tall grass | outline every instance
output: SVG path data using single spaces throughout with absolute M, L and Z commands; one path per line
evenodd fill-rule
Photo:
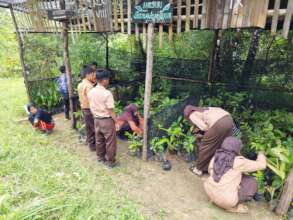
M 113 182 L 111 178 L 104 169 L 93 169 L 88 165 L 81 161 L 78 156 L 61 147 L 50 143 L 50 138 L 34 132 L 30 127 L 28 123 L 16 123 L 15 120 L 19 118 L 25 117 L 22 106 L 26 103 L 26 97 L 22 80 L 18 79 L 0 79 L 0 189 L 0 220 L 37 219 L 78 219 L 82 220 L 87 219 L 143 219 L 143 217 L 137 210 L 136 204 L 128 198 L 126 194 Z

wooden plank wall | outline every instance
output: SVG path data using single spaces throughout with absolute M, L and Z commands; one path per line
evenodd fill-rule
M 169 0 L 173 5 L 173 21 L 171 24 L 155 25 L 155 30 L 159 31 L 161 41 L 163 37 L 163 31 L 168 31 L 169 41 L 172 42 L 173 32 L 176 32 L 178 36 L 182 32 L 197 28 L 204 29 L 218 29 L 255 27 L 271 29 L 272 34 L 276 34 L 278 29 L 282 29 L 282 35 L 286 38 L 292 24 L 293 0 L 287 0 L 288 4 L 284 7 L 280 8 L 282 0 L 273 0 L 273 6 L 268 9 L 269 0 L 240 0 Z M 140 2 L 140 0 L 112 0 L 110 7 L 112 21 L 110 23 L 105 19 L 98 18 L 99 8 L 98 9 L 99 0 L 67 0 L 66 2 L 78 12 L 77 16 L 70 20 L 71 32 L 88 32 L 111 31 L 126 33 L 130 35 L 135 33 L 137 37 L 143 30 L 143 24 L 136 25 L 132 23 L 131 18 L 132 8 L 134 4 Z M 24 13 L 18 13 L 20 29 L 25 31 L 48 32 L 60 32 L 61 28 L 59 22 L 47 20 L 45 10 L 58 8 L 58 4 L 57 0 L 28 0 L 28 3 L 14 6 L 19 8 L 23 7 L 30 10 L 30 14 Z

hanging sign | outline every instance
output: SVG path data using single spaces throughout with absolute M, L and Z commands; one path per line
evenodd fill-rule
M 48 10 L 48 19 L 55 20 L 59 21 L 66 20 L 74 16 L 74 11 L 70 10 Z
M 173 8 L 169 1 L 170 0 L 145 0 L 140 3 L 134 6 L 132 17 L 133 22 L 138 23 L 168 23 L 172 22 L 172 16 Z

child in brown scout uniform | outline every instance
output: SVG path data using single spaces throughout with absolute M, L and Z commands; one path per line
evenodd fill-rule
M 193 173 L 200 176 L 203 171 L 207 171 L 209 163 L 215 152 L 221 145 L 224 139 L 229 136 L 233 135 L 233 129 L 234 123 L 230 113 L 221 108 L 217 107 L 196 107 L 189 105 L 184 108 L 184 117 L 197 127 L 198 133 L 203 135 L 199 142 L 197 144 L 197 159 L 196 166 L 191 169 Z
M 114 112 L 114 99 L 112 93 L 107 88 L 109 84 L 109 73 L 105 70 L 97 70 L 96 74 L 96 78 L 98 83 L 96 87 L 91 90 L 88 94 L 90 109 L 94 117 L 95 127 L 96 148 L 98 160 L 98 162 L 102 162 L 109 166 L 109 167 L 113 167 L 117 165 L 115 157 L 116 157 L 117 144 L 116 135 L 116 128 L 117 122 L 116 115 Z
M 263 153 L 259 153 L 256 161 L 250 160 L 240 155 L 240 151 L 242 147 L 242 142 L 238 139 L 234 137 L 227 137 L 223 142 L 220 149 L 217 149 L 209 165 L 209 171 L 210 177 L 205 181 L 204 186 L 206 192 L 211 201 L 220 207 L 226 209 L 227 211 L 234 212 L 244 213 L 248 211 L 247 207 L 241 204 L 243 202 L 252 200 L 257 191 L 257 182 L 255 177 L 246 175 L 247 172 L 253 172 L 265 169 L 266 167 L 266 158 Z
M 80 101 L 81 108 L 85 123 L 86 132 L 87 140 L 87 144 L 88 144 L 91 151 L 95 151 L 96 150 L 95 139 L 95 134 L 94 119 L 90 109 L 89 101 L 87 96 L 90 90 L 94 88 L 94 85 L 96 81 L 96 75 L 95 70 L 89 67 L 86 67 L 82 69 L 81 73 L 84 77 L 81 83 L 79 83 L 78 88 L 79 101 Z

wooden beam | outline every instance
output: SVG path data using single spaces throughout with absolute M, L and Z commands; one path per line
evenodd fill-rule
M 287 213 L 290 206 L 290 204 L 293 198 L 293 170 L 292 168 L 288 176 L 283 189 L 280 200 L 279 201 L 278 205 L 276 209 L 276 213 L 279 215 L 284 215 Z
M 19 31 L 17 22 L 16 21 L 15 15 L 11 4 L 9 8 L 10 10 L 10 12 L 14 26 L 18 43 L 19 54 L 22 68 L 22 72 L 27 93 L 29 102 L 32 103 L 32 98 L 29 92 L 28 82 L 27 73 L 28 72 L 25 64 L 24 57 L 24 45 L 23 40 Z
M 63 21 L 62 24 L 62 28 L 63 48 L 63 55 L 64 63 L 66 71 L 66 75 L 68 90 L 69 95 L 70 111 L 71 124 L 72 128 L 75 128 L 75 122 L 73 104 L 73 85 L 72 80 L 71 67 L 69 55 L 68 42 L 69 42 L 68 37 L 68 21 Z M 65 0 L 60 0 L 60 5 L 61 9 L 65 10 Z
M 143 158 L 146 162 L 147 158 L 148 150 L 148 124 L 150 116 L 149 112 L 150 108 L 151 90 L 152 86 L 152 82 L 153 62 L 153 57 L 154 49 L 153 51 L 154 31 L 154 24 L 150 23 L 148 26 L 147 47 L 147 51 L 146 72 L 145 84 L 144 105 L 144 122 L 143 151 Z

